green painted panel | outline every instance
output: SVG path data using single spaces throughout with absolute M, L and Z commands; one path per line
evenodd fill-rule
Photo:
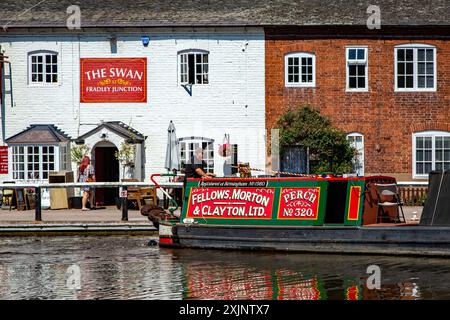
M 364 194 L 365 180 L 349 180 L 347 191 L 346 211 L 345 220 L 345 225 L 352 226 L 358 226 L 362 224 L 362 218 L 364 202 Z
M 310 226 L 323 225 L 325 213 L 327 196 L 327 181 L 310 179 L 288 179 L 246 180 L 216 179 L 212 180 L 188 180 L 185 192 L 185 203 L 183 207 L 182 218 L 192 218 L 200 224 L 260 225 L 301 226 Z

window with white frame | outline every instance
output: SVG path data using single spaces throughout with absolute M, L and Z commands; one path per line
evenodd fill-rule
M 70 161 L 69 157 L 70 153 L 70 150 L 68 145 L 60 145 L 59 149 L 60 159 L 60 170 L 67 171 L 65 170 L 70 170 Z
M 367 48 L 361 47 L 350 47 L 346 49 L 347 73 L 347 90 L 362 91 L 366 91 L 368 88 L 368 53 Z
M 285 82 L 286 86 L 311 87 L 315 86 L 315 55 L 310 53 L 290 53 L 285 56 Z
M 419 177 L 426 177 L 431 171 L 436 170 L 440 171 L 450 170 L 450 132 L 430 131 L 425 132 L 415 133 L 413 136 L 413 164 L 414 176 Z
M 403 45 L 395 48 L 395 89 L 398 91 L 436 91 L 436 48 L 429 45 Z
M 203 156 L 203 160 L 206 164 L 205 172 L 210 173 L 214 173 L 214 140 L 206 138 L 198 137 L 187 137 L 178 139 L 180 154 L 180 165 L 183 170 L 186 166 L 186 163 L 190 162 L 190 161 L 194 155 L 196 149 L 200 147 L 204 150 Z
M 352 133 L 347 135 L 347 139 L 352 147 L 355 148 L 356 153 L 352 161 L 352 168 L 354 173 L 358 174 L 358 176 L 364 176 L 364 137 L 362 134 L 358 133 Z
M 187 51 L 185 52 L 179 52 L 179 64 L 180 84 L 184 85 L 187 84 L 209 84 L 209 53 L 205 51 Z
M 25 166 L 25 147 L 23 146 L 15 146 L 13 147 L 12 148 L 12 178 L 15 180 L 25 180 L 26 171 Z
M 12 146 L 12 178 L 15 180 L 48 180 L 49 172 L 57 170 L 58 164 L 55 155 L 57 151 L 55 146 L 30 145 L 26 146 Z
M 56 52 L 46 51 L 42 51 L 38 52 L 34 52 L 29 54 L 29 84 L 54 84 L 58 83 L 58 55 Z

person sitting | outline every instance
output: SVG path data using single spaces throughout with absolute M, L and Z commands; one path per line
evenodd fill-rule
M 194 153 L 194 154 L 186 164 L 184 182 L 186 183 L 187 179 L 190 178 L 203 178 L 207 179 L 210 178 L 215 177 L 215 175 L 211 173 L 207 173 L 205 172 L 206 164 L 203 160 L 203 154 L 204 150 L 201 148 L 197 148 Z
M 205 173 L 206 164 L 203 160 L 203 154 L 204 150 L 201 148 L 197 148 L 194 153 L 194 154 L 186 164 L 185 170 L 185 174 L 183 184 L 183 193 L 185 193 L 187 181 L 188 178 L 198 178 L 209 179 L 215 177 L 215 175 L 211 173 Z M 188 199 L 186 199 L 186 195 L 184 195 L 183 200 L 182 206 L 187 203 Z

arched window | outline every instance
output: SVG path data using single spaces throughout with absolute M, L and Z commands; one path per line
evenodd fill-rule
M 39 84 L 43 85 L 48 84 L 56 84 L 59 82 L 58 69 L 58 53 L 51 51 L 37 51 L 29 53 L 29 84 Z
M 353 172 L 358 174 L 358 176 L 364 176 L 364 137 L 362 134 L 358 133 L 352 133 L 347 135 L 347 139 L 350 143 L 351 146 L 356 149 L 356 154 L 352 162 L 353 166 Z
M 426 178 L 431 171 L 436 170 L 440 171 L 443 170 L 450 170 L 450 132 L 440 131 L 424 131 L 413 134 L 413 176 L 416 178 Z
M 178 52 L 179 60 L 179 80 L 181 85 L 191 84 L 209 84 L 209 52 L 202 50 L 187 50 Z
M 435 91 L 437 82 L 436 61 L 436 47 L 430 45 L 420 44 L 408 44 L 404 45 L 395 46 L 395 91 Z
M 196 149 L 200 147 L 204 150 L 204 156 L 203 160 L 206 164 L 206 172 L 213 173 L 214 171 L 214 140 L 209 138 L 199 137 L 191 136 L 193 137 L 185 137 L 178 139 L 180 154 L 180 165 L 183 170 L 187 163 L 194 155 Z
M 310 53 L 301 53 L 290 53 L 285 56 L 285 85 L 288 87 L 315 87 L 315 55 Z

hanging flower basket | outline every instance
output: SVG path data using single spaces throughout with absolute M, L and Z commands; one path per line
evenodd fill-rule
M 231 144 L 227 143 L 221 145 L 219 145 L 219 149 L 218 152 L 220 156 L 225 157 L 229 157 L 231 154 Z

